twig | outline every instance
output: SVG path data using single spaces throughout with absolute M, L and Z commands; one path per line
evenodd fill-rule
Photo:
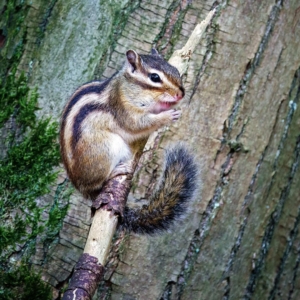
M 187 71 L 188 65 L 190 59 L 201 39 L 207 27 L 210 23 L 213 17 L 215 12 L 215 7 L 214 9 L 210 11 L 205 19 L 200 23 L 196 26 L 187 42 L 183 48 L 179 50 L 174 51 L 173 55 L 171 57 L 168 62 L 172 65 L 176 67 L 181 75 L 182 75 Z
M 68 288 L 64 294 L 63 300 L 80 300 L 91 299 L 102 278 L 104 266 L 106 262 L 111 243 L 112 238 L 115 232 L 119 217 L 123 215 L 124 208 L 126 204 L 127 198 L 131 185 L 132 174 L 117 176 L 106 183 L 102 189 L 100 194 L 94 202 L 91 208 L 95 211 L 92 223 L 83 254 L 76 265 Z M 197 25 L 186 44 L 182 49 L 175 51 L 169 61 L 169 63 L 176 67 L 181 75 L 185 73 L 187 69 L 189 61 L 209 23 L 210 23 L 215 12 L 214 8 L 201 23 Z M 133 164 L 133 170 L 135 169 L 147 140 L 145 140 L 141 145 L 140 151 L 135 156 Z

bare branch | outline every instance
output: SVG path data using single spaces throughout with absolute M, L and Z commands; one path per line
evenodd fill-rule
M 190 37 L 185 45 L 182 49 L 174 51 L 173 55 L 171 57 L 168 62 L 172 65 L 177 68 L 180 74 L 182 75 L 186 72 L 188 67 L 188 63 L 192 55 L 200 41 L 207 27 L 210 23 L 214 15 L 216 9 L 212 9 L 208 14 L 206 18 L 200 23 L 196 26 Z
M 94 294 L 103 274 L 103 266 L 105 265 L 110 247 L 112 238 L 115 232 L 119 217 L 123 215 L 124 210 L 131 185 L 131 181 L 133 174 L 120 175 L 106 182 L 99 195 L 93 204 L 92 208 L 95 212 L 89 234 L 83 254 L 77 264 L 69 286 L 62 299 L 74 299 L 78 300 L 88 299 Z M 189 61 L 209 23 L 210 23 L 215 12 L 215 9 L 210 11 L 205 20 L 196 26 L 185 46 L 180 50 L 176 50 L 168 62 L 176 67 L 181 75 L 185 73 L 187 69 Z M 133 164 L 134 171 L 147 141 L 146 139 L 141 145 L 139 152 L 135 156 Z M 91 278 L 85 275 L 90 272 Z M 97 274 L 94 276 L 91 274 Z M 88 288 L 88 294 L 86 291 Z

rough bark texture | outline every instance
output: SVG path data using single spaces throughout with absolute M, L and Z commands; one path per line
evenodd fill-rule
M 300 299 L 299 269 L 300 255 L 299 223 L 300 219 L 299 193 L 300 179 L 300 111 L 298 107 L 300 94 L 300 4 L 298 0 L 286 0 L 244 1 L 220 1 L 212 24 L 193 57 L 185 78 L 186 97 L 182 107 L 183 114 L 180 120 L 170 127 L 160 131 L 151 137 L 138 167 L 129 200 L 135 206 L 134 198 L 143 201 L 153 190 L 160 171 L 162 149 L 181 140 L 187 142 L 195 153 L 201 167 L 199 182 L 199 194 L 191 205 L 189 215 L 168 233 L 153 237 L 134 235 L 116 237 L 104 282 L 98 290 L 98 299 L 199 299 Z M 167 57 L 175 50 L 182 47 L 197 23 L 204 19 L 210 9 L 217 4 L 213 1 L 173 1 L 169 0 L 151 1 L 142 0 L 117 2 L 95 1 L 52 1 L 50 7 L 37 0 L 29 10 L 26 21 L 28 28 L 27 41 L 20 68 L 29 72 L 32 86 L 37 86 L 40 94 L 40 115 L 51 115 L 58 118 L 66 99 L 77 86 L 95 77 L 107 78 L 122 66 L 125 51 L 130 48 L 146 54 L 154 46 Z M 66 285 L 72 270 L 83 250 L 90 223 L 90 205 L 75 193 L 70 200 L 70 206 L 57 239 L 47 248 L 37 243 L 36 254 L 30 259 L 36 268 L 53 287 L 54 297 L 58 297 L 60 288 Z M 38 24 L 43 20 L 43 36 L 38 40 L 31 24 Z
M 98 264 L 98 260 L 96 258 L 84 253 L 80 258 L 76 264 L 73 274 L 68 287 L 64 293 L 63 298 L 65 300 L 70 300 L 74 299 L 87 300 L 91 299 L 95 292 L 103 276 L 104 267 Z

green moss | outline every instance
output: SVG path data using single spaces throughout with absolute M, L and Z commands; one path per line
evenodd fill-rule
M 57 180 L 57 173 L 52 169 L 60 162 L 59 146 L 57 141 L 58 131 L 58 124 L 48 119 L 37 119 L 35 113 L 38 108 L 37 103 L 38 95 L 36 90 L 30 90 L 27 84 L 25 75 L 16 78 L 16 69 L 14 66 L 12 71 L 8 76 L 0 88 L 0 104 L 3 109 L 0 115 L 0 128 L 2 127 L 0 134 L 1 155 L 0 168 L 0 217 L 1 221 L 0 228 L 0 273 L 11 269 L 13 265 L 9 258 L 22 251 L 23 262 L 27 262 L 35 251 L 36 239 L 38 234 L 47 246 L 58 233 L 67 210 L 68 204 L 65 200 L 68 196 L 62 186 L 53 203 L 38 202 L 37 198 L 50 192 L 49 188 Z M 8 287 L 5 282 L 0 286 L 0 300 L 3 294 L 6 299 L 49 299 L 45 295 L 37 296 L 36 291 L 32 298 L 27 293 L 32 288 L 31 293 L 39 289 L 44 290 L 44 286 L 38 276 L 31 272 L 22 269 L 25 273 L 15 278 L 15 282 L 11 281 L 12 286 Z M 14 296 L 14 291 L 23 293 L 19 298 Z M 15 277 L 19 270 L 8 273 Z M 44 212 L 50 209 L 48 219 Z M 25 279 L 21 279 L 24 274 Z
M 34 273 L 29 267 L 31 258 L 36 250 L 37 236 L 40 244 L 46 249 L 55 241 L 61 228 L 63 219 L 67 212 L 70 189 L 67 181 L 58 185 L 54 196 L 49 194 L 51 185 L 53 187 L 57 178 L 57 173 L 53 167 L 58 165 L 60 158 L 58 140 L 58 124 L 49 118 L 37 119 L 35 114 L 38 108 L 38 94 L 36 89 L 30 89 L 25 74 L 17 75 L 17 69 L 22 56 L 26 39 L 26 27 L 24 21 L 29 9 L 29 2 L 8 0 L 0 20 L 0 29 L 5 37 L 5 44 L 0 50 L 0 194 L 0 299 L 51 299 L 50 288 L 41 280 L 40 275 Z M 21 259 L 22 265 L 17 267 Z
M 22 56 L 26 39 L 26 27 L 23 23 L 28 12 L 29 6 L 27 1 L 20 1 L 8 0 L 0 20 L 0 28 L 5 38 L 5 44 L 0 50 L 0 194 L 0 299 L 51 299 L 50 288 L 41 280 L 40 275 L 34 273 L 29 267 L 30 258 L 35 253 L 37 236 L 44 247 L 48 247 L 56 238 L 62 225 L 62 221 L 67 211 L 70 192 L 67 182 L 59 184 L 54 197 L 49 195 L 41 198 L 44 194 L 49 194 L 50 188 L 55 182 L 57 178 L 57 172 L 52 168 L 60 162 L 59 147 L 57 140 L 58 134 L 58 124 L 50 119 L 37 119 L 35 114 L 38 108 L 38 95 L 36 89 L 30 89 L 27 82 L 27 77 L 23 74 L 17 76 L 17 69 Z M 16 267 L 16 262 L 23 258 L 21 267 Z
M 58 135 L 58 124 L 48 119 L 37 120 L 35 114 L 37 107 L 37 100 L 38 96 L 35 90 L 30 93 L 24 74 L 15 80 L 15 71 L 7 77 L 6 83 L 0 89 L 0 104 L 3 109 L 0 115 L 0 128 L 9 120 L 13 125 L 9 130 L 9 134 L 3 142 L 7 145 L 8 149 L 6 155 L 0 163 L 0 190 L 7 192 L 7 198 L 15 203 L 23 200 L 36 197 L 46 193 L 48 191 L 47 186 L 49 183 L 53 182 L 56 176 L 52 171 L 52 166 L 57 165 L 59 161 L 59 147 L 56 140 Z M 32 192 L 28 194 L 29 189 Z
M 16 78 L 16 67 L 6 78 L 3 85 L 0 88 L 0 104 L 2 108 L 0 115 L 0 129 L 4 124 L 13 114 L 16 119 L 16 121 L 24 130 L 28 127 L 33 127 L 35 120 L 35 112 L 37 109 L 37 100 L 38 96 L 36 90 L 32 91 L 30 97 L 28 97 L 29 92 L 29 88 L 27 85 L 27 79 L 23 73 L 19 78 Z
M 57 142 L 58 130 L 58 124 L 48 119 L 37 120 L 35 114 L 37 107 L 37 100 L 38 96 L 35 90 L 31 92 L 27 85 L 24 74 L 16 80 L 14 71 L 7 78 L 4 85 L 0 88 L 0 105 L 4 108 L 0 116 L 0 125 L 3 126 L 9 120 L 12 125 L 11 127 L 6 126 L 6 130 L 0 139 L 2 139 L 1 144 L 7 147 L 1 151 L 3 157 L 0 163 L 0 218 L 7 221 L 0 226 L 0 237 L 1 241 L 0 248 L 1 252 L 8 247 L 11 247 L 7 254 L 14 250 L 16 243 L 26 242 L 30 239 L 34 238 L 43 231 L 41 215 L 45 208 L 37 206 L 36 198 L 49 192 L 49 186 L 54 183 L 57 177 L 57 173 L 53 171 L 53 167 L 59 163 L 59 147 Z M 18 213 L 13 213 L 14 217 L 10 217 L 13 211 Z M 5 258 L 1 255 L 0 259 Z
M 65 179 L 64 183 L 59 184 L 56 191 L 53 204 L 52 205 L 49 212 L 49 216 L 48 220 L 46 224 L 46 236 L 43 242 L 44 243 L 44 247 L 48 247 L 58 236 L 60 230 L 62 226 L 63 220 L 67 212 L 68 208 L 68 204 L 65 200 L 69 198 L 73 191 L 73 187 L 69 185 L 69 180 Z
M 12 270 L 8 272 L 0 271 L 0 299 L 11 300 L 27 300 L 31 299 L 42 300 L 51 300 L 52 298 L 51 287 L 42 281 L 39 274 L 35 274 L 29 267 L 25 265 L 21 265 L 21 266 Z
M 47 186 L 55 180 L 56 174 L 51 171 L 53 165 L 57 165 L 59 158 L 58 146 L 55 140 L 57 133 L 57 124 L 51 123 L 49 119 L 38 121 L 36 125 L 24 138 L 20 144 L 13 139 L 13 144 L 8 150 L 7 155 L 0 163 L 0 189 L 7 191 L 7 198 L 14 203 L 14 206 L 21 201 L 35 198 L 48 192 L 49 190 Z
M 29 9 L 29 7 L 25 1 L 7 0 L 6 6 L 2 8 L 4 9 L 3 13 L 0 19 L 0 28 L 2 31 L 2 33 L 5 37 L 5 43 L 4 47 L 0 51 L 0 74 L 2 80 L 7 73 L 9 69 L 14 63 L 19 61 L 21 56 L 23 52 L 23 48 L 24 42 L 26 38 L 26 28 L 22 26 Z
M 55 181 L 57 177 L 57 172 L 53 171 L 53 166 L 58 165 L 60 158 L 57 140 L 58 132 L 58 124 L 48 119 L 37 120 L 35 113 L 37 109 L 37 102 L 38 96 L 36 90 L 29 90 L 24 74 L 17 78 L 14 70 L 8 77 L 0 89 L 0 104 L 3 109 L 0 115 L 0 123 L 3 132 L 0 141 L 1 145 L 5 145 L 0 164 L 0 217 L 1 221 L 0 228 L 0 299 L 51 299 L 50 290 L 42 281 L 39 275 L 32 272 L 25 265 L 12 271 L 12 265 L 9 261 L 10 257 L 22 249 L 23 261 L 27 262 L 29 257 L 35 252 L 36 237 L 39 235 L 43 236 L 44 245 L 49 245 L 58 233 L 61 227 L 63 219 L 67 211 L 68 204 L 65 200 L 69 195 L 66 182 L 58 186 L 53 205 L 48 204 L 38 205 L 36 199 L 49 192 L 49 188 Z M 43 211 L 50 208 L 48 219 L 43 218 Z

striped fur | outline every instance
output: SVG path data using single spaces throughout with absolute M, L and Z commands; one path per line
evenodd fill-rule
M 126 62 L 121 70 L 105 81 L 93 81 L 85 84 L 76 90 L 66 105 L 62 115 L 60 135 L 60 140 L 62 159 L 70 179 L 74 185 L 85 197 L 93 199 L 97 196 L 104 182 L 111 177 L 125 172 L 130 169 L 130 163 L 139 146 L 139 142 L 150 135 L 153 131 L 178 119 L 181 114 L 171 108 L 179 102 L 184 95 L 184 91 L 178 70 L 169 64 L 156 53 L 149 55 L 138 55 L 134 50 L 128 50 L 126 54 Z

